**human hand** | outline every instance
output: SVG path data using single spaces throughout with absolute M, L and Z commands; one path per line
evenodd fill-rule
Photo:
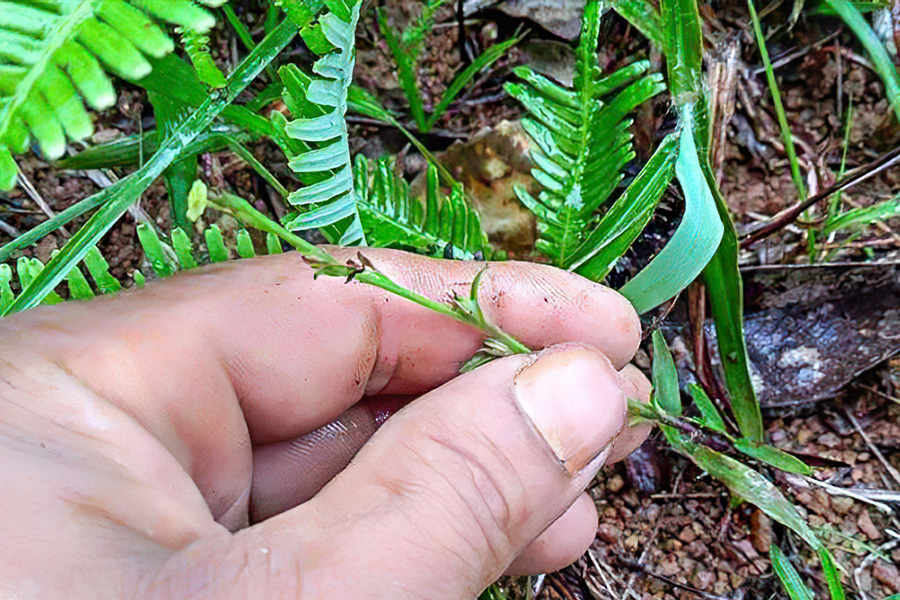
M 646 429 L 625 428 L 625 396 L 647 399 L 650 383 L 628 363 L 639 344 L 640 325 L 629 304 L 616 293 L 565 272 L 534 264 L 491 264 L 480 288 L 481 307 L 497 325 L 534 349 L 563 343 L 532 356 L 507 357 L 457 377 L 458 367 L 481 346 L 480 332 L 371 286 L 324 277 L 316 280 L 295 253 L 198 269 L 114 298 L 39 308 L 0 320 L 0 597 L 23 599 L 149 599 L 411 598 L 470 599 L 501 574 L 550 571 L 574 561 L 594 540 L 598 514 L 584 490 L 602 465 L 625 456 L 646 437 Z M 395 282 L 441 300 L 453 289 L 464 294 L 483 263 L 442 262 L 393 251 L 365 250 L 366 256 Z

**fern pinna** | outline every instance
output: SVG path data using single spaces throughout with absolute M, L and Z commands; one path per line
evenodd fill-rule
M 180 228 L 173 229 L 169 240 L 161 240 L 154 228 L 145 222 L 137 227 L 138 239 L 154 275 L 159 278 L 164 278 L 183 270 L 193 269 L 203 264 L 227 261 L 235 254 L 240 258 L 251 258 L 257 254 L 249 232 L 244 229 L 237 230 L 235 243 L 229 245 L 218 226 L 212 225 L 204 229 L 202 236 L 205 243 L 205 252 L 199 252 L 188 234 Z M 92 298 L 98 294 L 114 294 L 123 289 L 122 283 L 111 274 L 109 264 L 97 248 L 93 246 L 81 263 L 93 283 L 93 287 L 84 272 L 77 266 L 70 270 L 65 279 L 65 287 L 56 288 L 62 292 L 67 289 L 69 298 L 82 300 Z M 45 266 L 38 258 L 21 257 L 17 260 L 15 271 L 7 264 L 0 264 L 0 315 L 15 301 L 16 295 L 13 289 L 17 277 L 18 283 L 15 287 L 23 290 Z M 282 252 L 281 242 L 270 233 L 266 238 L 265 251 L 268 255 Z M 65 300 L 60 294 L 53 290 L 41 300 L 43 304 L 55 304 Z M 137 287 L 143 286 L 146 277 L 139 269 L 133 272 L 133 284 Z
M 644 60 L 604 76 L 598 66 L 597 47 L 601 14 L 605 3 L 594 1 L 586 4 L 581 36 L 576 54 L 576 70 L 572 89 L 564 87 L 526 67 L 519 67 L 514 71 L 522 81 L 506 84 L 507 92 L 521 103 L 529 113 L 522 123 L 537 147 L 531 152 L 535 167 L 532 172 L 542 189 L 537 199 L 520 186 L 515 190 L 520 199 L 537 217 L 540 236 L 536 248 L 561 268 L 571 268 L 589 249 L 582 246 L 596 218 L 594 213 L 605 204 L 623 176 L 622 170 L 634 157 L 628 114 L 640 104 L 665 89 L 659 74 L 643 75 L 650 65 Z
M 0 0 L 0 189 L 9 189 L 15 184 L 17 169 L 11 153 L 24 153 L 34 139 L 47 159 L 58 159 L 64 152 L 67 139 L 80 140 L 92 134 L 93 124 L 84 104 L 99 111 L 112 106 L 117 98 L 106 72 L 137 81 L 151 72 L 150 59 L 163 57 L 174 49 L 174 43 L 156 21 L 173 24 L 201 33 L 211 28 L 216 21 L 210 13 L 190 0 L 44 0 Z M 219 0 L 206 0 L 207 5 L 221 4 Z

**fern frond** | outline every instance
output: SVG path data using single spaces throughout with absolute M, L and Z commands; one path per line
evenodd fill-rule
M 279 71 L 284 85 L 283 99 L 296 119 L 283 125 L 284 134 L 299 143 L 289 148 L 289 165 L 305 185 L 288 196 L 289 203 L 300 208 L 300 212 L 286 218 L 285 227 L 295 230 L 322 228 L 327 236 L 345 245 L 365 242 L 354 195 L 352 170 L 345 117 L 347 109 L 347 94 L 352 78 L 355 56 L 355 31 L 359 16 L 361 0 L 329 0 L 326 4 L 329 10 L 319 17 L 317 32 L 310 32 L 305 37 L 309 45 L 321 47 L 325 40 L 333 48 L 313 64 L 313 75 L 307 75 L 295 66 L 284 67 Z
M 207 247 L 205 252 L 199 252 L 186 232 L 179 228 L 173 230 L 168 241 L 162 240 L 154 228 L 143 222 L 137 229 L 139 243 L 156 278 L 166 278 L 180 271 L 192 269 L 204 264 L 231 260 L 233 252 L 240 258 L 250 258 L 257 254 L 249 233 L 244 228 L 237 231 L 234 249 L 228 246 L 220 229 L 214 223 L 201 233 Z M 92 281 L 93 286 L 78 265 L 66 276 L 65 283 L 59 286 L 42 300 L 42 304 L 56 304 L 64 301 L 63 296 L 67 289 L 69 298 L 79 300 L 89 299 L 98 295 L 118 293 L 124 285 L 109 272 L 110 266 L 99 250 L 94 246 L 84 258 L 82 265 Z M 0 263 L 0 315 L 16 299 L 17 293 L 13 291 L 13 286 L 20 290 L 25 288 L 45 266 L 37 258 L 21 257 L 17 261 L 15 271 L 8 264 Z M 271 234 L 267 234 L 265 254 L 276 254 L 282 251 L 280 240 Z M 133 274 L 134 286 L 143 286 L 146 275 L 137 269 Z
M 451 259 L 491 259 L 493 254 L 486 235 L 483 230 L 478 212 L 469 205 L 462 190 L 455 186 L 448 195 L 441 195 L 438 171 L 434 166 L 429 165 L 426 180 L 425 204 L 412 197 L 408 183 L 395 172 L 392 157 L 382 157 L 371 164 L 362 156 L 358 154 L 354 167 L 354 176 L 362 227 L 370 246 L 399 248 L 433 256 Z
M 49 160 L 63 155 L 66 139 L 79 140 L 91 135 L 93 126 L 85 104 L 98 111 L 113 106 L 116 97 L 107 72 L 132 80 L 139 80 L 152 70 L 147 57 L 159 58 L 173 51 L 174 43 L 156 22 L 161 21 L 204 32 L 215 23 L 212 14 L 188 0 L 51 0 L 0 0 L 0 190 L 14 186 L 16 175 L 12 153 L 26 152 L 33 138 Z
M 628 114 L 639 105 L 664 90 L 661 76 L 657 74 L 645 75 L 650 63 L 641 61 L 605 76 L 600 72 L 596 50 L 603 2 L 595 0 L 587 3 L 579 45 L 576 54 L 576 72 L 572 88 L 566 88 L 524 66 L 515 70 L 521 82 L 507 84 L 506 90 L 521 103 L 528 113 L 522 124 L 537 146 L 531 156 L 536 166 L 531 173 L 543 188 L 536 199 L 522 187 L 515 189 L 520 199 L 537 217 L 540 236 L 535 247 L 562 268 L 570 268 L 579 258 L 579 251 L 595 219 L 595 212 L 603 206 L 623 177 L 623 169 L 634 157 Z

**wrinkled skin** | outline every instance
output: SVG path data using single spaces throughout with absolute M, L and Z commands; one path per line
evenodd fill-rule
M 502 573 L 540 572 L 561 567 L 577 558 L 594 539 L 598 514 L 584 490 L 602 464 L 622 458 L 646 437 L 646 430 L 624 428 L 624 397 L 647 398 L 650 385 L 637 370 L 627 365 L 639 343 L 640 325 L 629 304 L 614 292 L 573 275 L 539 265 L 515 263 L 491 264 L 479 293 L 484 311 L 502 328 L 533 348 L 553 347 L 537 356 L 510 356 L 458 377 L 458 367 L 481 346 L 480 332 L 368 285 L 328 278 L 316 279 L 295 253 L 200 268 L 119 296 L 34 309 L 0 322 L 0 597 L 23 599 L 148 599 L 413 598 L 470 599 Z M 366 250 L 366 257 L 397 282 L 439 300 L 453 290 L 463 293 L 484 263 L 444 262 L 391 251 Z

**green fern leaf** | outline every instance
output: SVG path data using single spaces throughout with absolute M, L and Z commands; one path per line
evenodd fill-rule
M 395 173 L 392 157 L 383 157 L 371 164 L 359 154 L 354 165 L 355 188 L 358 192 L 358 203 L 362 227 L 370 246 L 399 248 L 437 257 L 472 260 L 492 258 L 492 252 L 477 211 L 469 205 L 462 190 L 456 186 L 446 197 L 441 195 L 437 169 L 430 165 L 427 172 L 425 204 L 412 197 L 409 186 L 405 180 Z
M 12 154 L 26 152 L 33 138 L 48 159 L 57 159 L 63 154 L 67 139 L 80 140 L 92 134 L 93 126 L 85 104 L 98 111 L 113 105 L 116 97 L 107 73 L 138 81 L 151 71 L 148 57 L 159 58 L 173 51 L 174 44 L 156 21 L 162 21 L 204 32 L 215 23 L 211 13 L 187 0 L 48 0 L 0 0 L 0 189 L 10 189 L 17 179 Z
M 361 0 L 352 0 L 350 5 L 342 0 L 332 0 L 326 3 L 328 10 L 319 18 L 317 30 L 333 49 L 317 60 L 313 66 L 313 75 L 306 74 L 294 66 L 283 67 L 279 72 L 284 86 L 283 99 L 296 118 L 283 126 L 284 135 L 298 142 L 288 164 L 305 185 L 291 194 L 287 200 L 301 210 L 286 219 L 285 227 L 296 230 L 320 228 L 330 240 L 346 245 L 365 243 L 353 187 L 353 175 L 345 120 L 348 89 L 351 83 L 355 58 L 355 31 L 359 16 Z M 319 35 L 311 33 L 304 36 L 308 44 Z M 321 41 L 312 44 L 319 47 Z
M 609 198 L 623 176 L 623 169 L 634 157 L 628 114 L 639 105 L 665 89 L 659 74 L 645 75 L 650 63 L 642 61 L 605 76 L 600 73 L 596 51 L 603 3 L 595 0 L 586 5 L 581 37 L 576 54 L 576 74 L 570 90 L 524 66 L 515 70 L 521 81 L 507 84 L 506 90 L 522 104 L 529 114 L 522 123 L 537 147 L 531 156 L 536 166 L 532 172 L 542 190 L 536 199 L 522 187 L 515 189 L 520 199 L 537 217 L 540 236 L 535 247 L 562 268 L 572 268 L 583 256 L 583 244 L 595 218 L 594 214 Z
M 660 146 L 626 190 L 612 205 L 575 253 L 576 257 L 569 268 L 592 281 L 601 281 L 609 274 L 616 262 L 634 242 L 650 220 L 664 193 L 674 176 L 674 169 L 679 147 L 679 137 L 673 134 L 666 137 Z

